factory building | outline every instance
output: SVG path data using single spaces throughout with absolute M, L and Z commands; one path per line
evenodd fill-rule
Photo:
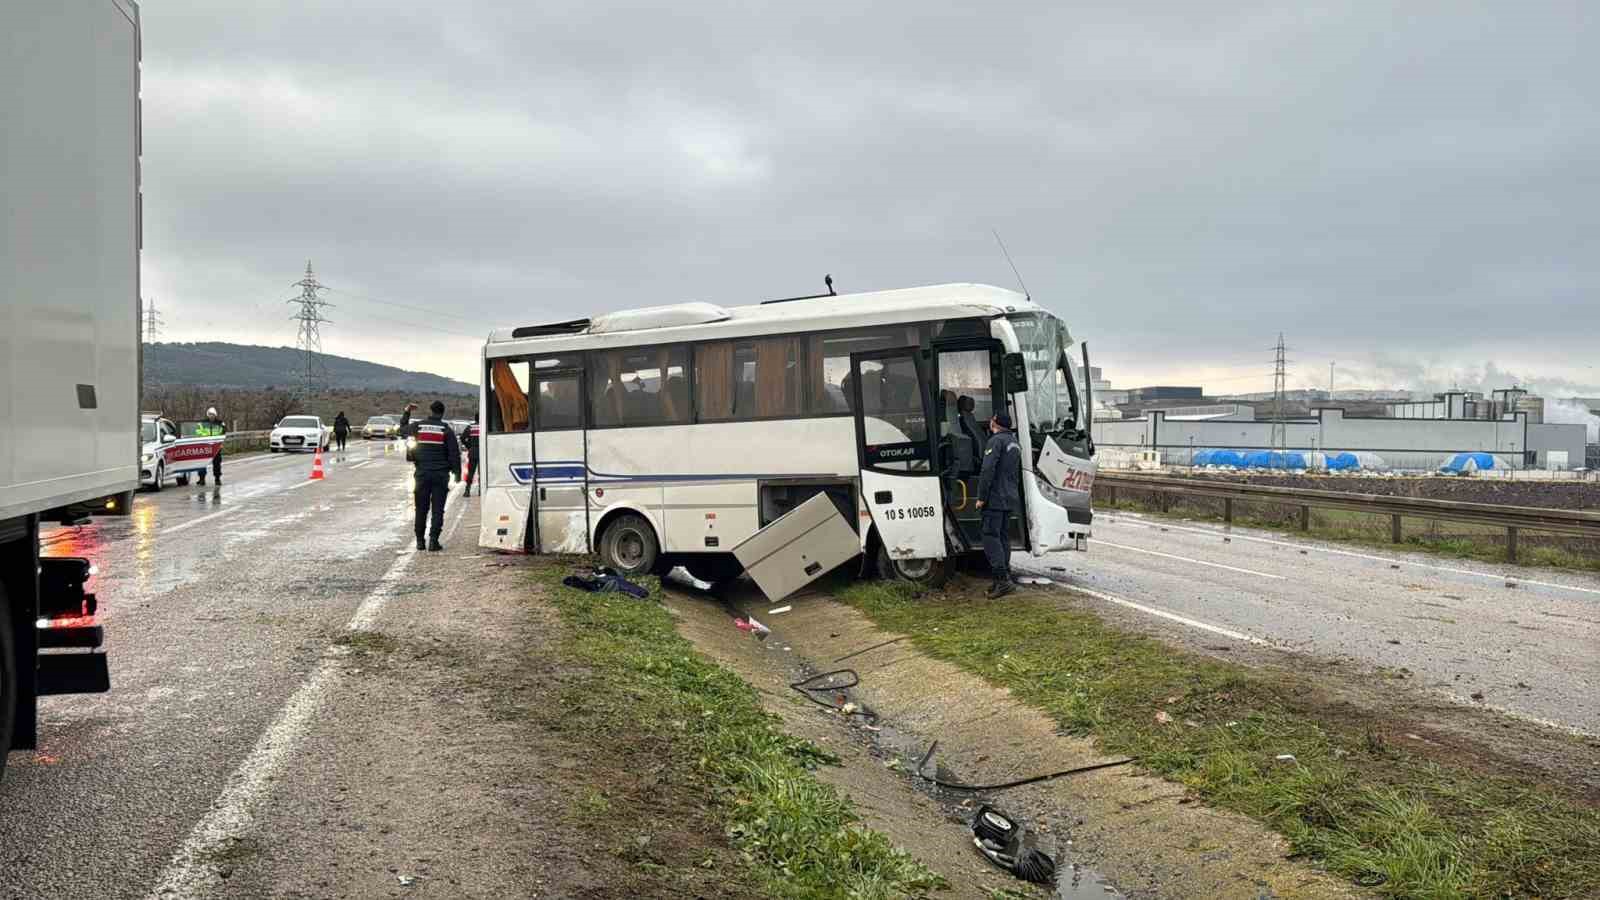
M 1324 407 L 1311 410 L 1311 415 L 1282 422 L 1285 444 L 1273 447 L 1274 422 L 1254 418 L 1226 406 L 1149 410 L 1140 418 L 1095 422 L 1096 445 L 1119 453 L 1158 450 L 1164 463 L 1186 465 L 1200 449 L 1331 451 L 1377 454 L 1394 471 L 1432 471 L 1453 454 L 1483 451 L 1494 455 L 1501 465 L 1513 468 L 1568 469 L 1586 466 L 1586 430 L 1583 425 L 1544 423 L 1542 398 L 1529 397 L 1524 390 L 1510 389 L 1485 397 L 1465 392 L 1442 394 L 1430 401 L 1389 404 L 1389 416 L 1347 416 L 1343 408 Z

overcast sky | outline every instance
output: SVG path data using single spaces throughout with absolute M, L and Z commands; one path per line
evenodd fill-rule
M 817 291 L 826 272 L 843 292 L 963 280 L 1015 285 L 990 231 L 1002 234 L 1034 298 L 1063 317 L 1116 386 L 1197 382 L 1215 393 L 1271 389 L 1271 347 L 1281 329 L 1292 348 L 1291 387 L 1325 385 L 1332 360 L 1338 387 L 1429 387 L 1519 378 L 1553 392 L 1600 393 L 1600 4 L 1422 2 L 1358 4 L 1146 3 L 685 3 L 612 7 L 600 2 L 235 2 L 143 0 L 145 287 L 167 319 L 162 339 L 293 344 L 287 297 L 309 257 L 331 291 L 326 351 L 476 380 L 476 357 L 487 329 L 695 298 L 730 304 Z

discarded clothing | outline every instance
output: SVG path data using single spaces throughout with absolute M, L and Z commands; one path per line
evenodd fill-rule
M 629 581 L 610 568 L 593 569 L 589 574 L 574 574 L 562 579 L 564 585 L 593 593 L 604 593 L 621 592 L 637 598 L 645 598 L 649 596 L 649 590 Z

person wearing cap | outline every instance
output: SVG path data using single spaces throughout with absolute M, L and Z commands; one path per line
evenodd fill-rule
M 1021 451 L 1009 414 L 1001 410 L 989 420 L 990 439 L 985 449 L 977 491 L 977 507 L 980 511 L 982 543 L 994 580 L 987 593 L 990 598 L 1004 596 L 1014 591 L 1009 568 L 1010 551 L 1007 524 L 1009 516 L 1021 509 L 1020 493 Z
M 196 426 L 195 435 L 201 437 L 223 437 L 226 433 L 226 426 L 222 421 L 215 407 L 209 407 L 206 412 L 206 418 Z M 219 445 L 212 464 L 215 485 L 220 486 L 222 482 L 222 449 Z M 198 478 L 200 485 L 206 485 L 206 473 L 201 469 Z

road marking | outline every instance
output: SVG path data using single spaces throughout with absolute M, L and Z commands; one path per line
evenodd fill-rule
M 1161 552 L 1109 542 L 1102 539 L 1095 542 L 1100 545 L 1181 561 L 1193 564 L 1217 568 L 1270 579 L 1281 580 L 1287 580 L 1285 576 L 1268 573 Z
M 324 652 L 315 670 L 293 693 L 273 723 L 264 731 L 247 758 L 236 769 L 206 815 L 197 823 L 162 873 L 148 897 L 154 900 L 210 896 L 222 887 L 217 855 L 253 829 L 255 809 L 264 801 L 277 778 L 299 746 L 339 678 L 338 662 L 347 654 L 342 646 L 334 645 Z M 419 554 L 410 548 L 397 557 L 345 626 L 349 632 L 369 627 L 394 593 L 394 588 Z M 455 515 L 458 523 L 465 508 L 458 503 Z
M 356 464 L 349 467 L 351 471 L 370 465 L 378 460 L 370 459 Z
M 1270 646 L 1267 641 L 1242 633 L 1150 606 L 1065 582 L 1055 582 L 1073 591 L 1107 602 L 1123 606 L 1198 629 L 1239 641 L 1261 646 Z
M 207 514 L 198 518 L 162 529 L 156 532 L 157 537 L 175 533 L 197 526 L 211 520 L 240 511 L 241 507 L 233 506 L 214 513 Z
M 1301 550 L 1308 550 L 1387 563 L 1397 563 L 1426 569 L 1489 579 L 1515 581 L 1521 584 L 1534 585 L 1590 594 L 1600 595 L 1600 589 L 1589 588 L 1525 578 L 1517 573 L 1502 573 L 1482 572 L 1415 561 L 1403 557 L 1378 555 L 1340 549 L 1312 543 L 1300 543 L 1277 540 L 1233 532 L 1225 532 L 1215 529 L 1187 527 L 1160 522 L 1139 520 L 1125 522 L 1119 517 L 1107 517 L 1106 521 L 1112 524 L 1123 524 L 1132 527 L 1158 528 L 1216 536 L 1226 536 L 1236 539 Z

